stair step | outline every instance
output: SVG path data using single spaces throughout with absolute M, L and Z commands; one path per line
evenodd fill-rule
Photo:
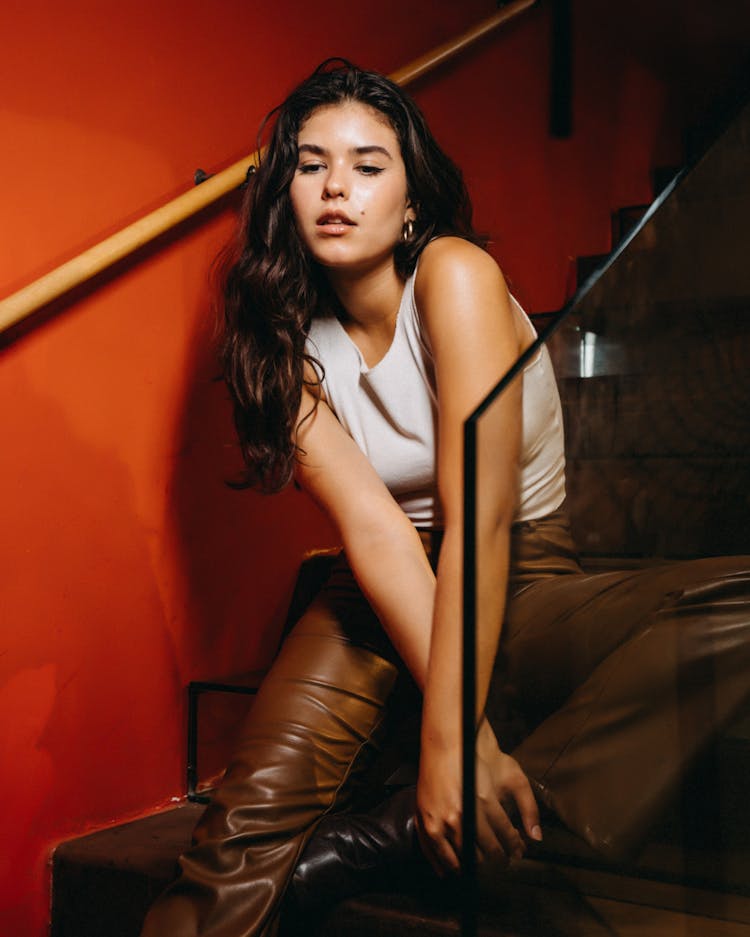
M 543 852 L 484 878 L 480 937 L 529 937 L 545 933 L 574 937 L 619 934 L 617 929 L 602 930 L 603 907 L 614 921 L 628 909 L 628 920 L 641 913 L 644 929 L 628 928 L 627 934 L 652 937 L 654 916 L 689 913 L 743 922 L 744 932 L 725 922 L 719 935 L 747 934 L 750 921 L 750 869 L 740 831 L 730 850 L 717 855 L 714 845 L 687 852 L 662 836 L 645 850 L 635 865 L 619 867 L 602 861 L 578 839 L 560 827 L 546 826 Z M 192 830 L 203 808 L 192 803 L 70 841 L 57 848 L 53 861 L 53 937 L 137 937 L 148 906 L 176 874 L 178 856 L 189 844 Z M 316 928 L 311 923 L 304 937 L 427 937 L 460 934 L 458 906 L 455 890 L 443 881 L 403 894 L 374 894 L 339 903 Z M 633 905 L 643 905 L 641 911 L 633 911 Z
M 497 889 L 492 907 L 481 911 L 478 916 L 478 937 L 538 937 L 542 935 L 575 935 L 579 937 L 612 937 L 613 931 L 602 921 L 594 902 L 568 888 L 547 888 L 542 892 L 533 884 L 509 878 Z M 372 894 L 340 903 L 308 937 L 431 937 L 458 937 L 462 934 L 460 911 L 455 902 L 438 896 L 428 905 L 421 896 Z
M 706 903 L 698 908 L 685 893 L 680 908 L 659 907 L 644 902 L 637 892 L 637 881 L 630 882 L 633 897 L 622 899 L 607 898 L 580 889 L 574 879 L 556 878 L 554 870 L 545 870 L 546 881 L 509 876 L 495 888 L 495 900 L 478 914 L 478 937 L 634 937 L 683 937 L 689 933 L 703 937 L 748 937 L 750 930 L 745 920 L 727 918 L 727 905 Z M 342 902 L 313 930 L 307 930 L 306 937 L 456 937 L 461 936 L 460 916 L 456 908 L 428 906 L 421 896 L 372 894 Z M 304 937 L 296 932 L 283 937 Z
M 146 911 L 156 897 L 176 875 L 178 857 L 189 844 L 193 829 L 204 808 L 194 804 L 186 804 L 177 808 L 71 840 L 57 847 L 53 859 L 52 937 L 137 937 Z
M 608 258 L 610 254 L 596 254 L 579 256 L 576 260 L 576 278 L 577 288 L 581 287 L 592 273 L 600 267 Z
M 611 243 L 614 250 L 630 233 L 639 223 L 648 209 L 649 205 L 633 205 L 622 207 L 612 213 L 611 218 Z
M 660 195 L 673 179 L 681 170 L 681 167 L 675 166 L 661 166 L 653 169 L 652 174 L 652 186 L 655 198 Z

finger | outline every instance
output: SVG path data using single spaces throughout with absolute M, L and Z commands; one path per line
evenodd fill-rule
M 437 875 L 442 878 L 447 873 L 457 874 L 460 870 L 460 839 L 457 847 L 445 836 L 439 834 L 437 830 L 432 830 L 427 827 L 418 815 L 416 827 L 419 841 L 422 851 Z
M 525 775 L 521 775 L 518 782 L 511 790 L 522 821 L 525 832 L 530 839 L 537 841 L 541 841 L 543 837 L 540 822 L 539 809 L 530 784 Z
M 490 800 L 483 805 L 485 818 L 492 830 L 495 837 L 509 858 L 521 858 L 525 851 L 525 845 L 522 838 L 505 811 L 497 801 Z
M 446 870 L 438 860 L 434 853 L 430 844 L 419 827 L 417 827 L 417 837 L 421 851 L 423 855 L 437 877 L 442 879 L 446 874 Z
M 477 851 L 479 863 L 486 862 L 506 866 L 509 860 L 509 855 L 486 817 L 479 813 L 477 817 Z

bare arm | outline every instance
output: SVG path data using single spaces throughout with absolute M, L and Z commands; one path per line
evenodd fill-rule
M 448 237 L 433 243 L 424 253 L 417 283 L 417 301 L 429 334 L 435 360 L 439 408 L 438 483 L 445 521 L 445 534 L 438 573 L 437 592 L 426 703 L 426 728 L 438 738 L 452 740 L 460 735 L 460 719 L 452 702 L 460 698 L 460 624 L 462 615 L 463 471 L 463 423 L 517 358 L 521 348 L 505 283 L 497 266 L 489 256 L 468 243 Z M 521 420 L 520 388 L 517 382 L 505 392 L 481 420 L 478 433 L 478 555 L 482 558 L 478 588 L 478 670 L 476 711 L 479 718 L 484 707 L 503 616 L 507 581 L 509 533 L 517 500 Z
M 360 449 L 340 425 L 326 404 L 321 401 L 312 416 L 300 423 L 298 441 L 305 454 L 298 462 L 296 477 L 327 513 L 339 529 L 351 568 L 361 588 L 422 691 L 426 680 L 435 587 L 435 578 L 416 531 Z M 313 398 L 304 390 L 300 413 L 302 418 L 313 409 Z
M 439 562 L 429 664 L 423 714 L 419 801 L 423 844 L 442 866 L 457 869 L 460 846 L 461 657 L 463 505 L 463 422 L 517 358 L 525 340 L 518 332 L 503 277 L 492 258 L 467 243 L 448 238 L 433 242 L 423 254 L 417 280 L 417 301 L 431 342 L 436 368 L 439 409 L 438 483 L 445 519 L 445 534 Z M 477 720 L 483 713 L 503 619 L 509 559 L 509 533 L 517 501 L 521 428 L 521 386 L 515 381 L 483 417 L 478 428 L 478 480 L 477 554 L 480 558 L 478 573 L 477 630 Z M 516 800 L 528 834 L 538 838 L 538 812 L 528 783 L 515 762 L 500 752 L 494 737 L 485 723 L 479 737 L 478 783 L 484 802 L 478 812 L 479 851 L 497 855 L 499 845 L 506 854 L 519 854 L 524 847 L 504 811 L 492 802 L 492 791 L 506 799 Z M 483 757 L 490 777 L 482 777 Z

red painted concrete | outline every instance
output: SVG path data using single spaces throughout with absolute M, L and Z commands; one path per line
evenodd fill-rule
M 0 374 L 1 606 L 0 696 L 4 831 L 0 862 L 0 936 L 42 937 L 47 925 L 49 852 L 59 840 L 163 805 L 182 792 L 185 683 L 262 666 L 271 656 L 302 550 L 334 541 L 333 533 L 308 500 L 293 491 L 272 499 L 228 490 L 223 483 L 238 465 L 225 392 L 214 380 L 210 264 L 234 223 L 231 206 L 208 214 L 78 293 L 4 351 Z M 0 295 L 5 295 L 189 186 L 194 168 L 215 169 L 251 150 L 258 121 L 289 87 L 327 55 L 338 54 L 389 72 L 494 9 L 491 0 L 384 0 L 355 17 L 347 0 L 331 0 L 321 8 L 283 0 L 268 4 L 163 0 L 48 3 L 11 1 L 4 8 L 0 63 L 3 233 L 0 254 Z M 561 304 L 571 256 L 608 248 L 609 208 L 648 199 L 651 164 L 676 155 L 663 81 L 580 26 L 577 33 L 576 136 L 556 142 L 547 135 L 548 27 L 543 8 L 415 89 L 443 145 L 463 166 L 475 198 L 478 226 L 492 235 L 495 252 L 525 304 L 541 311 Z

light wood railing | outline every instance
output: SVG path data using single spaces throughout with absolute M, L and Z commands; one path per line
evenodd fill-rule
M 193 188 L 58 267 L 0 302 L 0 333 L 14 325 L 49 303 L 90 279 L 237 188 L 245 181 L 250 166 L 258 166 L 263 151 L 257 151 L 250 156 L 242 159 Z M 513 19 L 535 4 L 538 0 L 514 0 L 462 34 L 443 44 L 393 73 L 390 77 L 397 85 L 406 86 L 453 58 L 503 24 Z

